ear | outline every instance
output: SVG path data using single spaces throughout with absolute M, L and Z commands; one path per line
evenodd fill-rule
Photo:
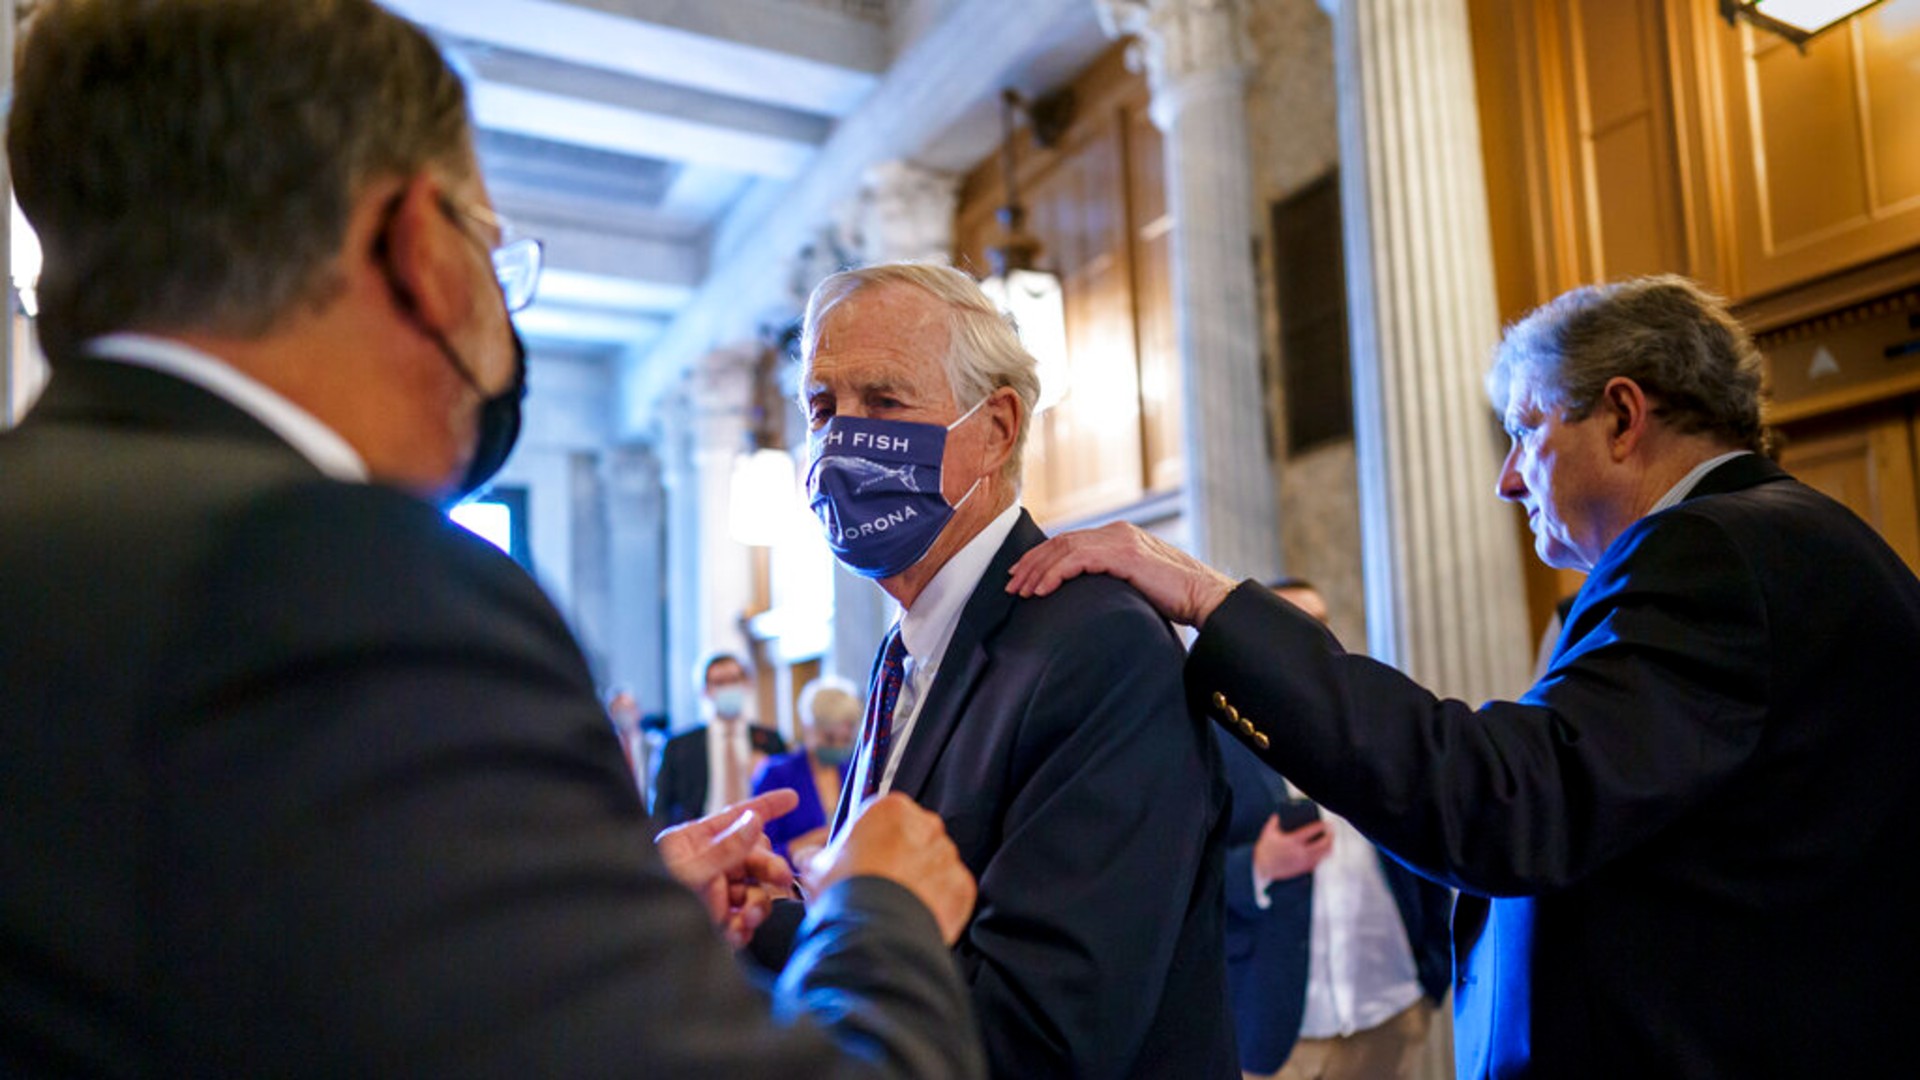
M 1016 391 L 1009 387 L 1001 387 L 992 392 L 980 408 L 986 415 L 987 434 L 984 453 L 983 474 L 997 476 L 1006 467 L 1015 452 L 1018 434 L 1025 417 L 1025 406 Z
M 1633 380 L 1622 375 L 1609 380 L 1601 392 L 1598 410 L 1609 422 L 1607 435 L 1613 459 L 1617 462 L 1629 458 L 1647 436 L 1652 419 L 1651 405 L 1645 391 Z
M 444 189 L 440 180 L 425 172 L 407 179 L 397 193 L 386 196 L 391 204 L 385 235 L 385 273 L 395 295 L 395 302 L 410 310 L 410 316 L 429 329 L 445 333 L 456 324 L 467 303 L 468 274 L 463 271 L 461 260 L 472 256 L 460 246 L 466 242 L 457 228 L 447 221 L 440 204 Z

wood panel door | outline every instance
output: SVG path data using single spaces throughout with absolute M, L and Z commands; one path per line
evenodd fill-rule
M 1069 390 L 1065 399 L 1035 419 L 1044 442 L 1048 517 L 1070 520 L 1137 500 L 1142 492 L 1138 370 L 1133 337 L 1129 246 L 1126 226 L 1124 134 L 1119 113 L 1111 113 L 1094 126 L 1085 142 L 1033 187 L 1029 196 L 1037 234 L 1048 238 L 1053 269 L 1062 276 L 1069 358 Z
M 1920 574 L 1920 488 L 1916 482 L 1916 442 L 1920 437 L 1920 422 L 1914 413 L 1919 398 L 1910 398 L 1869 411 L 1812 421 L 1782 429 L 1788 441 L 1780 457 L 1781 465 L 1803 482 L 1846 505 L 1877 530 L 1912 569 Z
M 1920 0 L 1892 0 L 1809 43 L 1804 53 L 1781 39 L 1744 25 L 1724 35 L 1724 74 L 1740 295 L 1755 297 L 1797 285 L 1920 245 Z
M 1057 144 L 1040 148 L 1023 131 L 1014 136 L 1015 169 L 1029 227 L 1044 245 L 1038 266 L 1062 277 L 1068 345 L 1068 390 L 1064 399 L 1034 419 L 1025 456 L 1022 502 L 1050 529 L 1126 510 L 1153 494 L 1175 489 L 1183 482 L 1182 384 L 1172 305 L 1171 220 L 1166 203 L 1161 139 L 1147 118 L 1148 93 L 1143 80 L 1126 67 L 1124 49 L 1116 46 L 1074 81 L 1075 118 Z M 994 212 L 1005 200 L 998 152 L 970 173 L 963 185 L 956 221 L 956 264 L 976 274 L 986 271 L 986 250 L 1003 237 Z

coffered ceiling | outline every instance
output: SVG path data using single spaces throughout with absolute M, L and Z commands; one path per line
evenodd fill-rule
M 390 7 L 429 28 L 468 74 L 483 168 L 500 210 L 547 243 L 548 267 L 539 302 L 521 317 L 521 328 L 538 347 L 641 355 L 698 288 L 708 271 L 707 241 L 717 223 L 754 188 L 784 185 L 802 172 L 836 123 L 859 106 L 875 85 L 890 53 L 884 0 L 384 0 Z
M 868 131 L 874 157 L 907 156 L 937 168 L 964 169 L 989 152 L 997 139 L 992 90 L 1002 82 L 1035 90 L 1035 82 L 1064 81 L 1104 45 L 1088 0 L 381 0 L 429 29 L 468 74 L 483 170 L 500 211 L 547 243 L 548 267 L 537 302 L 517 319 L 537 353 L 606 356 L 629 384 L 638 368 L 683 365 L 688 359 L 653 357 L 657 351 L 686 352 L 688 308 L 724 308 L 728 299 L 708 296 L 730 263 L 781 257 L 755 248 L 756 236 L 793 227 L 788 210 L 823 218 L 826 200 L 853 196 L 860 149 L 845 147 L 847 127 Z M 948 95 L 900 66 L 918 70 L 984 68 Z M 842 190 L 823 193 L 823 166 Z M 656 388 L 663 377 L 653 373 L 640 381 Z

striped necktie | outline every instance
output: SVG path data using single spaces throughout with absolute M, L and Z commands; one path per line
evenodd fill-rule
M 878 793 L 890 753 L 894 712 L 904 679 L 904 661 L 908 655 L 897 624 L 889 634 L 884 646 L 882 660 L 875 684 L 870 690 L 868 709 L 861 738 L 868 751 L 862 798 L 869 799 Z

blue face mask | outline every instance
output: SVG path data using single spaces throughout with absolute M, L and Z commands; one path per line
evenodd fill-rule
M 810 752 L 816 761 L 825 766 L 836 768 L 844 766 L 851 760 L 853 747 L 845 745 L 838 746 L 823 746 L 815 748 Z
M 813 460 L 806 480 L 810 507 L 823 523 L 829 547 L 840 562 L 856 574 L 873 579 L 890 578 L 910 568 L 926 554 L 954 514 L 979 485 L 977 479 L 958 503 L 949 506 L 941 490 L 942 457 L 947 433 L 973 416 L 985 398 L 947 427 L 921 423 L 834 416 L 812 438 Z
M 709 695 L 715 714 L 724 719 L 735 719 L 744 713 L 748 700 L 748 690 L 745 686 L 728 685 L 714 688 Z

